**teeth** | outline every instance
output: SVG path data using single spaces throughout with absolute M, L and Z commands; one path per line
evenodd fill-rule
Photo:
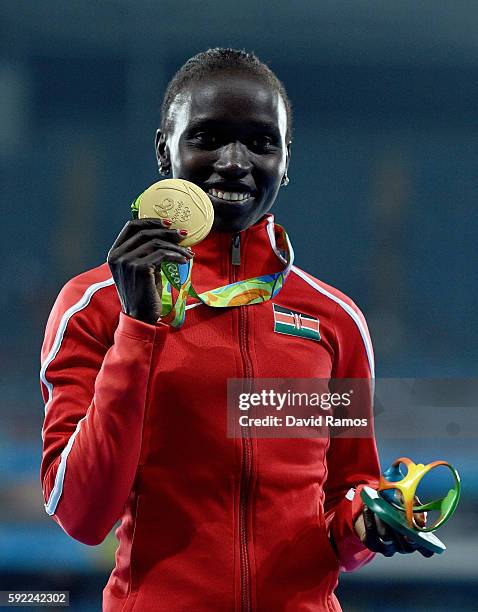
M 225 192 L 219 191 L 215 189 L 209 189 L 208 193 L 220 199 L 228 201 L 243 201 L 251 197 L 251 193 L 239 192 Z

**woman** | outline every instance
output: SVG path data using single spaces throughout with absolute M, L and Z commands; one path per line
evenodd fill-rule
M 294 266 L 277 296 L 262 303 L 216 309 L 190 298 L 184 325 L 176 330 L 160 320 L 159 267 L 164 260 L 182 263 L 194 259 L 193 283 L 197 292 L 284 269 L 284 261 L 275 244 L 282 234 L 269 213 L 281 186 L 286 186 L 291 153 L 292 113 L 285 89 L 275 75 L 252 54 L 229 49 L 211 49 L 190 59 L 171 80 L 163 100 L 161 128 L 155 138 L 160 175 L 190 180 L 208 193 L 216 213 L 212 232 L 192 250 L 179 246 L 186 232 L 170 229 L 168 221 L 144 219 L 128 222 L 109 251 L 107 263 L 74 278 L 62 289 L 49 318 L 42 354 L 42 389 L 46 403 L 41 474 L 46 511 L 73 537 L 92 546 L 102 541 L 119 518 L 117 561 L 103 594 L 103 610 L 175 611 L 248 610 L 341 610 L 334 593 L 340 568 L 351 571 L 369 561 L 377 550 L 387 555 L 417 549 L 363 507 L 359 492 L 363 484 L 377 485 L 379 467 L 374 438 L 256 439 L 228 438 L 226 430 L 226 381 L 230 378 L 372 378 L 373 354 L 364 317 L 349 298 Z M 314 339 L 275 333 L 276 312 L 316 320 L 321 333 Z

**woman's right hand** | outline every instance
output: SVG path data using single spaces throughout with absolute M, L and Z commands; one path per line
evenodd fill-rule
M 117 289 L 123 312 L 128 315 L 139 320 L 152 324 L 156 323 L 161 313 L 161 283 L 160 266 L 163 261 L 186 263 L 193 257 L 193 252 L 188 248 L 182 247 L 178 244 L 187 234 L 186 230 L 169 229 L 170 221 L 152 218 L 131 220 L 126 224 L 116 239 L 108 253 L 107 260 Z

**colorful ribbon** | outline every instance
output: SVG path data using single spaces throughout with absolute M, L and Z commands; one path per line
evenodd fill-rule
M 292 266 L 294 258 L 293 250 L 287 235 L 283 227 L 276 224 L 277 233 L 276 240 L 276 247 L 286 266 L 281 272 L 251 278 L 226 285 L 198 294 L 194 289 L 191 278 L 193 265 L 193 261 L 183 264 L 178 264 L 174 262 L 163 262 L 161 266 L 162 293 L 161 298 L 161 313 L 160 320 L 176 328 L 182 327 L 185 317 L 186 300 L 188 295 L 200 300 L 203 304 L 213 307 L 228 307 L 248 305 L 264 302 L 274 297 L 283 286 Z M 137 218 L 138 210 L 137 199 L 131 206 L 133 218 Z M 175 300 L 173 296 L 173 287 L 178 292 Z

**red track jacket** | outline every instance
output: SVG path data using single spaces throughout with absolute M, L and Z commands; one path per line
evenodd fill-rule
M 213 308 L 190 301 L 184 326 L 177 331 L 164 324 L 151 325 L 124 315 L 107 263 L 71 279 L 61 291 L 49 316 L 42 353 L 41 381 L 45 407 L 41 477 L 46 511 L 71 537 L 90 545 L 100 544 L 120 518 L 115 566 L 103 594 L 103 611 L 230 612 L 298 612 L 341 609 L 334 593 L 340 569 L 353 570 L 373 558 L 354 533 L 353 522 L 361 510 L 360 483 L 377 485 L 380 470 L 374 438 L 346 439 L 231 439 L 226 434 L 226 379 L 246 377 L 269 378 L 363 378 L 373 376 L 373 352 L 365 321 L 355 304 L 346 296 L 294 266 L 282 290 L 269 302 L 241 307 Z M 241 234 L 241 265 L 232 265 L 230 234 L 212 233 L 195 248 L 193 279 L 198 292 L 245 278 L 278 271 L 283 267 L 276 254 L 273 216 L 268 215 Z M 320 322 L 321 341 L 274 333 L 273 303 L 317 318 Z M 331 530 L 337 553 L 328 539 Z

